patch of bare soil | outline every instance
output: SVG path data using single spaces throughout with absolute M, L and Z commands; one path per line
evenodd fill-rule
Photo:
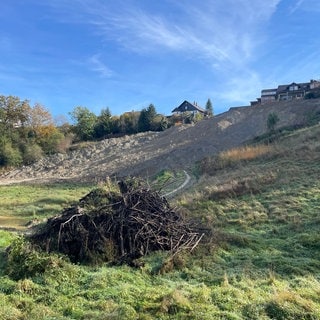
M 25 228 L 26 230 L 26 223 L 25 219 L 17 217 L 8 216 L 4 216 L 0 215 L 0 229 L 4 230 L 8 230 L 23 231 Z
M 320 99 L 289 102 L 283 102 L 260 106 L 231 108 L 228 112 L 218 115 L 210 119 L 206 119 L 194 125 L 183 125 L 171 128 L 163 132 L 150 132 L 117 138 L 113 138 L 90 144 L 85 147 L 76 149 L 65 154 L 58 154 L 42 159 L 33 165 L 22 167 L 0 175 L 0 185 L 24 182 L 32 182 L 37 183 L 63 181 L 77 181 L 88 182 L 105 180 L 109 176 L 121 177 L 131 175 L 147 178 L 164 169 L 179 170 L 187 170 L 204 157 L 238 146 L 251 139 L 267 131 L 267 119 L 270 112 L 275 112 L 280 119 L 278 127 L 302 124 L 310 114 L 320 111 Z

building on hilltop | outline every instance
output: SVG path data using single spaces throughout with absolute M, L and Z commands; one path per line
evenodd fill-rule
M 206 110 L 202 108 L 195 102 L 193 104 L 185 100 L 184 102 L 174 109 L 173 108 L 172 113 L 182 113 L 186 112 L 199 113 L 206 114 Z
M 179 106 L 172 110 L 173 116 L 171 117 L 175 125 L 179 125 L 183 123 L 193 123 L 203 118 L 203 116 L 207 115 L 207 114 L 206 110 L 199 106 L 196 102 L 192 103 L 189 102 L 185 100 L 184 102 L 179 105 Z
M 300 99 L 304 99 L 307 95 L 312 96 L 316 96 L 320 94 L 320 80 L 310 80 L 310 82 L 304 83 L 296 83 L 294 82 L 290 84 L 284 85 L 280 85 L 276 88 L 270 89 L 263 89 L 261 92 L 261 97 L 256 100 L 258 101 L 251 102 L 251 105 L 264 104 L 271 103 L 279 101 L 284 101 Z

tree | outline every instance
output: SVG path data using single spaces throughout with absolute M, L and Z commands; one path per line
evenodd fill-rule
M 97 116 L 87 108 L 86 107 L 78 106 L 79 107 L 75 107 L 73 111 L 69 113 L 74 121 L 76 122 L 74 126 L 74 131 L 80 140 L 89 140 L 93 139 L 94 135 L 94 130 L 97 120 Z
M 52 130 L 55 127 L 53 123 L 53 119 L 49 111 L 43 106 L 37 103 L 34 107 L 30 109 L 30 115 L 29 117 L 28 124 L 32 132 L 32 135 L 37 139 L 41 140 L 44 136 L 48 136 Z
M 94 129 L 95 133 L 94 134 L 96 138 L 101 138 L 111 133 L 112 133 L 112 117 L 110 109 L 107 107 L 106 109 L 102 109 L 99 116 L 97 118 L 96 124 Z
M 27 123 L 29 119 L 30 115 L 31 108 L 27 100 L 21 101 L 20 98 L 12 96 L 0 96 L 0 120 L 3 129 L 5 129 L 7 133 L 11 132 L 14 128 L 19 127 L 24 127 Z
M 64 134 L 58 130 L 58 128 L 54 125 L 54 121 L 52 116 L 48 109 L 41 105 L 42 104 L 37 103 L 30 111 L 29 124 L 29 137 L 32 137 L 34 141 L 30 141 L 27 143 L 35 143 L 40 146 L 44 153 L 49 154 L 57 152 L 58 146 L 64 138 Z M 36 150 L 38 155 L 40 155 L 40 153 L 34 145 L 31 149 Z M 26 150 L 30 150 L 30 145 L 27 149 Z
M 42 126 L 53 124 L 53 120 L 52 116 L 47 108 L 38 103 L 37 102 L 31 110 L 30 109 L 30 113 L 29 122 L 30 126 L 36 129 Z
M 27 100 L 20 100 L 20 98 L 12 96 L 0 96 L 0 166 L 16 166 L 22 163 L 29 164 L 39 159 L 45 153 L 54 153 L 58 151 L 58 148 L 65 139 L 64 133 L 55 126 L 53 119 L 48 109 L 37 103 L 32 108 Z
M 209 117 L 212 117 L 214 115 L 212 101 L 211 103 L 210 97 L 207 101 L 206 106 L 206 112 Z
M 153 129 L 156 131 L 162 131 L 166 130 L 169 126 L 169 123 L 167 117 L 164 116 L 159 114 L 154 118 L 153 125 Z
M 278 123 L 280 119 L 279 118 L 277 114 L 273 112 L 268 115 L 267 123 L 267 127 L 269 131 L 273 132 L 277 123 Z
M 139 131 L 143 132 L 151 130 L 155 131 L 155 121 L 157 114 L 156 110 L 153 104 L 150 104 L 148 108 L 145 108 L 141 111 L 138 122 L 138 127 Z
M 126 112 L 120 116 L 119 122 L 120 128 L 120 130 L 122 133 L 133 134 L 138 132 L 138 121 L 140 114 L 139 112 L 132 111 L 130 112 Z
M 20 150 L 16 147 L 12 145 L 12 143 L 9 139 L 5 137 L 1 137 L 0 140 L 0 166 L 17 166 L 21 164 L 23 160 L 22 157 Z

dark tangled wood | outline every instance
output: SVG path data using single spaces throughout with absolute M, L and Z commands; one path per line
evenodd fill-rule
M 31 236 L 31 240 L 49 252 L 58 251 L 68 255 L 72 261 L 81 262 L 94 262 L 101 261 L 130 263 L 132 260 L 158 250 L 170 251 L 173 255 L 182 250 L 193 250 L 199 243 L 203 235 L 185 219 L 181 213 L 171 208 L 167 200 L 157 192 L 151 190 L 144 184 L 134 179 L 119 182 L 120 192 L 113 192 L 107 191 L 102 188 L 94 190 L 79 201 L 77 205 L 64 210 L 61 215 L 51 218 L 42 228 L 38 228 L 35 233 Z

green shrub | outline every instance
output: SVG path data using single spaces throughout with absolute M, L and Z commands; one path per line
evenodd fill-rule
M 39 142 L 40 145 L 42 149 L 45 154 L 53 154 L 57 152 L 61 146 L 61 144 L 65 139 L 64 135 L 60 132 L 58 130 L 54 130 L 51 134 L 47 136 L 42 138 Z
M 269 131 L 273 132 L 275 128 L 275 127 L 279 121 L 280 120 L 278 116 L 275 112 L 273 112 L 269 114 L 267 120 L 267 127 Z
M 14 291 L 16 286 L 16 282 L 10 279 L 9 277 L 5 276 L 0 278 L 0 293 L 8 294 L 12 294 Z M 1 320 L 1 316 L 0 318 Z
M 35 162 L 40 159 L 43 155 L 43 153 L 42 149 L 39 145 L 35 144 L 29 144 L 24 147 L 23 154 L 23 163 L 27 165 L 31 164 Z
M 9 300 L 5 294 L 2 294 L 0 291 L 0 319 L 3 320 L 12 320 L 23 319 L 21 310 L 20 310 L 13 305 L 12 301 L 9 302 Z
M 6 273 L 12 278 L 16 280 L 34 276 L 38 273 L 44 272 L 51 260 L 50 256 L 39 252 L 34 249 L 29 242 L 26 241 L 23 237 L 19 237 L 13 241 L 8 249 L 6 265 Z
M 266 306 L 265 310 L 267 314 L 271 319 L 280 320 L 294 320 L 298 319 L 303 320 L 314 320 L 318 318 L 312 310 L 307 310 L 310 308 L 307 306 L 303 306 L 299 305 L 296 301 L 270 301 Z
M 1 247 L 3 248 L 7 247 L 10 243 L 15 237 L 16 236 L 12 233 L 8 231 L 2 230 L 0 230 L 0 249 Z
M 12 146 L 11 142 L 5 142 L 0 144 L 0 166 L 17 166 L 21 164 L 23 159 L 19 150 L 19 149 Z

